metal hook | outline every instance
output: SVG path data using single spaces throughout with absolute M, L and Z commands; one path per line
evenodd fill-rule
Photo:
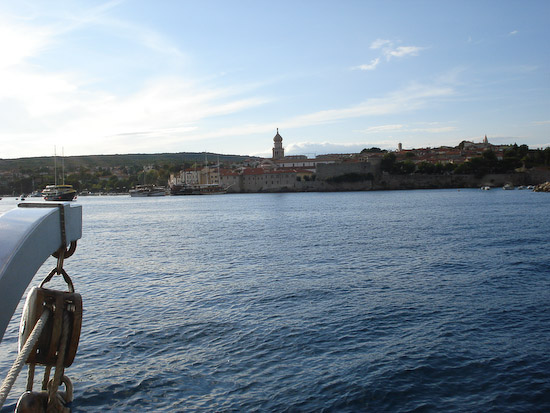
M 54 268 L 45 278 L 41 283 L 39 287 L 40 288 L 44 288 L 44 285 L 50 281 L 56 273 L 57 274 L 62 275 L 64 280 L 68 287 L 69 291 L 69 292 L 73 293 L 74 291 L 74 285 L 71 279 L 67 273 L 63 268 L 59 269 L 58 268 Z
M 59 258 L 60 255 L 63 250 L 64 252 L 64 258 L 68 258 L 72 256 L 74 253 L 76 249 L 77 245 L 77 241 L 71 241 L 68 249 L 66 249 L 66 245 L 60 248 L 55 252 L 52 254 L 55 258 Z

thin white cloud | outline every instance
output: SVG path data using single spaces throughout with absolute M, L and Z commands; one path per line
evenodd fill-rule
M 368 134 L 376 134 L 382 132 L 394 131 L 403 129 L 405 125 L 399 124 L 391 124 L 389 125 L 385 125 L 373 126 L 366 129 L 360 131 L 361 133 Z
M 345 119 L 356 118 L 366 116 L 385 115 L 411 111 L 423 107 L 431 100 L 447 96 L 454 94 L 454 90 L 450 87 L 444 86 L 422 85 L 413 85 L 402 90 L 391 93 L 385 97 L 381 98 L 371 98 L 359 104 L 345 108 L 324 110 L 309 114 L 298 116 L 288 121 L 287 125 L 294 127 L 337 122 Z
M 518 34 L 519 32 L 518 30 L 514 30 L 510 32 L 509 35 L 512 36 Z
M 536 125 L 546 125 L 550 124 L 550 120 L 546 120 L 544 121 L 538 121 L 532 122 Z
M 408 133 L 443 133 L 457 130 L 457 126 L 437 126 L 435 125 L 431 127 L 411 127 L 407 125 L 399 124 L 391 124 L 389 125 L 385 125 L 373 126 L 366 129 L 360 131 L 361 133 L 368 134 L 376 134 L 392 132 L 397 132 L 401 134 Z
M 98 18 L 95 24 L 99 24 L 113 31 L 115 35 L 121 38 L 125 38 L 129 41 L 138 43 L 143 47 L 159 54 L 171 57 L 178 58 L 185 57 L 185 54 L 171 41 L 159 33 L 143 26 L 132 24 L 126 21 L 121 21 L 116 19 L 104 17 Z
M 389 40 L 382 39 L 378 39 L 374 41 L 371 44 L 370 48 L 375 50 L 378 49 L 385 47 L 391 46 L 392 44 L 393 43 Z
M 424 48 L 421 47 L 413 46 L 401 46 L 394 49 L 388 49 L 384 51 L 385 56 L 389 59 L 391 57 L 403 57 L 409 55 L 413 56 L 417 56 L 419 51 L 420 51 Z
M 413 128 L 408 131 L 412 132 L 435 133 L 440 133 L 451 132 L 457 130 L 457 126 L 446 126 L 442 127 L 424 128 Z
M 398 58 L 406 56 L 417 56 L 419 52 L 426 48 L 417 46 L 396 46 L 394 42 L 384 39 L 378 39 L 370 44 L 370 49 L 376 50 L 380 49 L 387 60 L 389 60 L 394 57 Z
M 360 70 L 367 71 L 374 70 L 378 65 L 380 61 L 380 58 L 375 58 L 369 63 L 354 67 L 354 69 L 358 69 Z
M 376 39 L 375 41 L 371 43 L 370 48 L 374 50 L 390 47 L 393 47 L 393 43 L 391 40 L 381 39 Z

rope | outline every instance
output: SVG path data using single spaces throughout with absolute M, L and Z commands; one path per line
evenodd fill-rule
M 42 390 L 46 391 L 47 389 L 47 385 L 50 379 L 49 378 L 51 370 L 51 366 L 46 366 L 45 368 L 44 375 L 42 383 L 41 391 Z
M 33 387 L 35 371 L 35 364 L 33 363 L 34 364 L 29 364 L 27 380 L 27 384 L 26 389 L 28 391 L 32 391 Z
M 58 388 L 61 384 L 64 373 L 64 362 L 68 339 L 69 327 L 70 320 L 66 311 L 63 315 L 63 319 L 61 339 L 55 369 L 54 377 L 50 386 L 48 386 L 48 401 L 47 412 L 64 412 L 64 407 L 58 396 Z M 65 401 L 69 403 L 69 400 Z
M 50 314 L 50 309 L 45 308 L 40 318 L 33 329 L 31 333 L 17 357 L 12 367 L 8 373 L 0 389 L 0 408 L 2 407 L 9 394 L 10 391 L 26 361 L 38 340 L 43 329 Z

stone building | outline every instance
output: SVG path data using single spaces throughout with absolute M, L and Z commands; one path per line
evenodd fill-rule
M 217 167 L 215 168 L 206 166 L 200 169 L 194 168 L 185 169 L 175 174 L 171 174 L 168 183 L 169 186 L 180 185 L 188 185 L 192 186 L 197 185 L 216 185 L 220 183 L 220 175 Z
M 268 170 L 261 168 L 244 168 L 239 171 L 223 170 L 220 171 L 221 185 L 229 192 L 267 192 L 290 191 L 295 190 L 297 182 L 297 170 Z

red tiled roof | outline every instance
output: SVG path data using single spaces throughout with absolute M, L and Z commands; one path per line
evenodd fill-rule
M 265 174 L 265 170 L 262 168 L 247 168 L 242 171 L 243 175 L 260 175 Z

